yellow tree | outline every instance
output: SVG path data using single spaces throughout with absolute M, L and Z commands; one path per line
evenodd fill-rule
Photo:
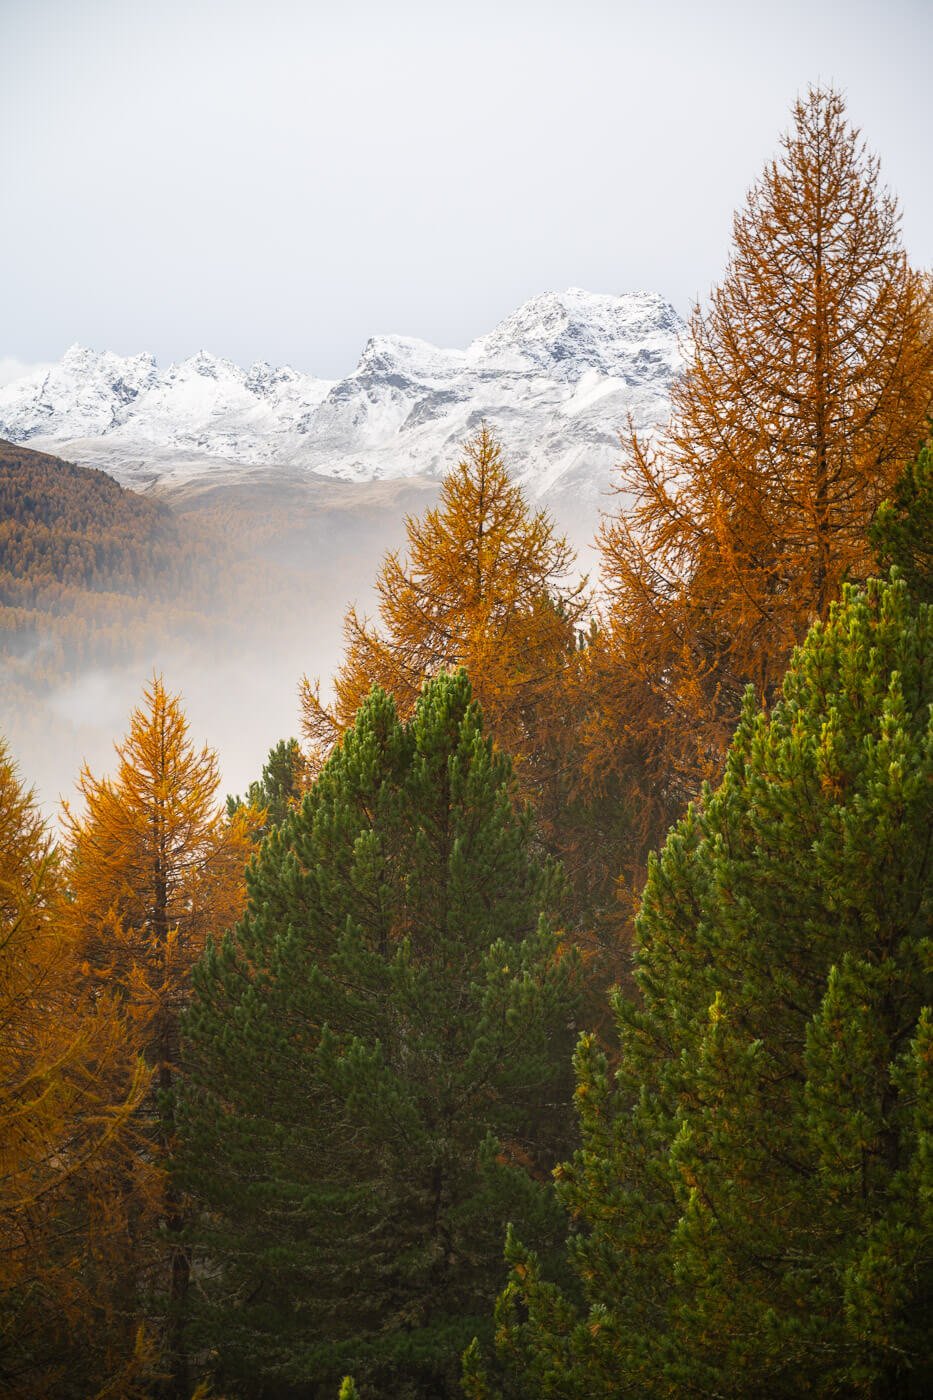
M 846 120 L 843 99 L 833 91 L 813 90 L 793 108 L 793 126 L 735 218 L 733 255 L 707 310 L 692 313 L 685 374 L 674 384 L 670 427 L 652 445 L 630 432 L 624 443 L 620 511 L 603 522 L 600 537 L 608 615 L 591 660 L 590 762 L 594 775 L 629 774 L 639 791 L 648 836 L 656 839 L 702 779 L 718 772 L 749 681 L 768 699 L 814 618 L 825 618 L 844 581 L 872 572 L 868 530 L 875 513 L 920 443 L 933 394 L 933 330 L 929 282 L 910 268 L 900 242 L 898 204 L 880 184 L 879 164 Z
M 304 730 L 318 763 L 349 726 L 374 683 L 391 693 L 403 718 L 411 716 L 424 682 L 439 673 L 462 666 L 468 671 L 487 726 L 498 744 L 514 756 L 520 793 L 534 803 L 545 836 L 555 835 L 562 798 L 572 787 L 566 719 L 568 685 L 576 663 L 577 626 L 588 605 L 584 582 L 572 579 L 574 555 L 545 510 L 531 511 L 520 488 L 509 479 L 500 445 L 484 424 L 443 482 L 438 506 L 407 522 L 408 554 L 387 553 L 377 580 L 378 624 L 350 609 L 345 620 L 346 655 L 334 681 L 334 703 L 323 705 L 317 684 L 302 681 Z
M 130 1119 L 146 1091 L 150 1075 L 132 1051 L 126 1029 L 110 997 L 82 995 L 75 947 L 62 932 L 60 871 L 52 843 L 31 794 L 22 787 L 4 744 L 0 740 L 0 1391 L 26 1397 L 55 1394 L 70 1386 L 68 1393 L 137 1395 L 145 1384 L 150 1354 L 143 1336 L 109 1311 L 97 1285 L 125 1225 L 117 1182 L 137 1167 Z
M 220 934 L 237 921 L 245 902 L 244 869 L 253 847 L 252 832 L 263 816 L 250 807 L 239 807 L 229 816 L 219 807 L 217 756 L 206 746 L 199 750 L 192 743 L 179 698 L 169 694 L 158 676 L 144 689 L 144 703 L 132 713 L 127 739 L 116 747 L 117 767 L 113 778 L 95 778 L 85 766 L 78 783 L 84 811 L 64 809 L 71 845 L 68 866 L 70 916 L 87 978 L 120 999 L 133 1026 L 136 1047 L 152 1067 L 160 1095 L 149 1099 L 145 1115 L 151 1152 L 164 1164 L 171 1154 L 174 1130 L 169 1098 L 178 1057 L 180 1014 L 187 1000 L 190 971 L 211 932 Z M 176 1239 L 184 1225 L 181 1201 L 167 1177 L 156 1209 L 170 1240 L 169 1317 L 167 1343 L 175 1393 L 187 1395 L 184 1357 L 180 1346 L 180 1316 L 189 1276 L 188 1253 Z M 145 1252 L 141 1244 L 152 1221 L 139 1223 L 138 1259 L 129 1261 L 131 1272 Z

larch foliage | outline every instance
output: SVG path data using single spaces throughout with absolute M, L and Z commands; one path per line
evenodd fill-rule
M 116 746 L 117 764 L 113 778 L 96 778 L 85 766 L 77 783 L 84 810 L 64 809 L 70 847 L 67 869 L 69 892 L 68 916 L 86 979 L 122 1003 L 137 1049 L 155 1071 L 154 1085 L 160 1092 L 148 1099 L 139 1124 L 149 1156 L 164 1166 L 175 1145 L 170 1093 L 178 1060 L 179 1016 L 188 998 L 190 972 L 211 932 L 221 933 L 235 923 L 245 904 L 245 867 L 253 848 L 252 832 L 263 816 L 248 805 L 228 816 L 218 804 L 218 765 L 213 751 L 193 745 L 181 704 L 156 675 L 144 690 L 143 704 L 132 712 L 128 737 Z M 126 1264 L 132 1272 L 149 1263 L 142 1287 L 166 1291 L 169 1301 L 168 1351 L 176 1394 L 187 1393 L 177 1330 L 188 1278 L 187 1253 L 178 1241 L 184 1224 L 182 1204 L 168 1177 L 153 1202 L 140 1202 L 135 1240 Z M 162 1280 L 156 1236 L 161 1226 L 169 1240 L 168 1282 Z
M 4 745 L 0 740 L 0 1390 L 23 1397 L 92 1394 L 106 1384 L 135 1397 L 147 1377 L 151 1351 L 133 1323 L 112 1314 L 97 1287 L 124 1223 L 116 1180 L 134 1164 L 130 1120 L 147 1089 L 150 1074 L 133 1053 L 126 1027 L 108 995 L 89 997 L 81 992 L 75 947 L 63 930 L 61 874 L 56 852 L 31 793 L 24 789 Z
M 590 925 L 594 907 L 610 897 L 614 875 L 601 857 L 583 776 L 584 750 L 568 729 L 567 716 L 580 708 L 581 628 L 591 604 L 585 581 L 575 573 L 575 555 L 545 510 L 532 511 L 520 487 L 511 481 L 499 442 L 485 423 L 442 483 L 438 506 L 407 522 L 408 551 L 387 553 L 377 579 L 378 619 L 369 621 L 351 607 L 345 619 L 346 654 L 333 682 L 334 703 L 323 704 L 318 685 L 302 681 L 303 728 L 314 772 L 350 725 L 374 683 L 392 695 L 403 719 L 411 716 L 424 683 L 445 671 L 466 668 L 492 739 L 513 759 L 518 795 L 532 804 L 540 837 L 562 865 L 568 880 L 567 918 L 579 930 Z
M 603 521 L 599 537 L 608 605 L 599 647 L 593 649 L 591 683 L 600 698 L 591 717 L 593 768 L 627 770 L 641 786 L 647 834 L 655 838 L 704 778 L 718 776 L 747 682 L 766 699 L 774 694 L 793 650 L 815 618 L 825 618 L 844 580 L 861 580 L 873 571 L 868 529 L 880 504 L 918 448 L 933 395 L 933 327 L 929 281 L 909 267 L 900 239 L 898 203 L 880 183 L 879 163 L 847 121 L 841 95 L 817 88 L 795 104 L 792 128 L 735 217 L 733 255 L 707 309 L 696 308 L 690 321 L 685 374 L 673 385 L 671 424 L 653 443 L 628 433 L 620 487 L 625 505 Z
M 305 736 L 321 758 L 350 725 L 374 683 L 392 695 L 403 719 L 412 714 L 425 681 L 445 671 L 465 667 L 493 738 L 513 756 L 525 795 L 534 796 L 536 758 L 541 756 L 543 730 L 562 724 L 561 681 L 576 644 L 575 626 L 588 606 L 582 582 L 571 583 L 575 556 L 545 511 L 531 511 L 520 488 L 511 481 L 498 442 L 486 424 L 464 447 L 460 462 L 444 477 L 438 506 L 407 522 L 408 553 L 388 552 L 376 581 L 378 624 L 350 609 L 345 620 L 346 656 L 334 680 L 334 704 L 323 705 L 316 685 L 303 681 L 302 692 Z
M 177 1053 L 177 1014 L 186 1000 L 188 976 L 211 931 L 221 931 L 235 924 L 245 902 L 245 866 L 251 852 L 250 833 L 258 815 L 250 806 L 236 808 L 229 820 L 217 801 L 219 778 L 216 754 L 206 746 L 198 750 L 192 743 L 179 697 L 169 694 L 157 676 L 144 690 L 144 704 L 133 711 L 126 740 L 116 746 L 117 766 L 114 778 L 96 778 L 85 766 L 77 783 L 84 810 L 64 806 L 70 845 L 68 868 L 71 916 L 80 936 L 87 974 L 123 998 L 136 1025 L 139 1047 L 159 1070 L 164 1089 Z

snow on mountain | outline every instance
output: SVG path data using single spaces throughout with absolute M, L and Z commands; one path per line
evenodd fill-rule
M 599 295 L 573 287 L 562 293 L 548 293 L 531 299 L 502 321 L 491 333 L 475 341 L 466 354 L 475 364 L 488 366 L 509 365 L 521 373 L 536 368 L 548 375 L 575 382 L 587 368 L 603 375 L 640 380 L 670 352 L 671 340 L 682 332 L 682 323 L 674 310 L 658 294 L 636 293 L 623 296 Z
M 464 350 L 441 349 L 414 338 L 384 335 L 368 340 L 355 371 L 336 383 L 259 362 L 247 370 L 203 352 L 161 371 L 147 353 L 126 359 L 73 346 L 57 365 L 0 387 L 0 435 L 104 468 L 129 485 L 172 482 L 231 471 L 237 465 L 306 467 L 321 475 L 352 481 L 440 475 L 455 461 L 459 446 L 485 418 L 502 440 L 513 475 L 537 498 L 579 497 L 593 502 L 606 491 L 619 452 L 618 433 L 630 415 L 638 427 L 649 428 L 666 418 L 670 382 L 682 364 L 679 340 L 684 328 L 674 309 L 656 294 L 599 295 L 574 288 L 533 298 Z
M 109 352 L 98 353 L 74 344 L 58 364 L 13 381 L 1 389 L 0 430 L 11 441 L 24 441 L 40 434 L 58 438 L 102 435 L 110 431 L 138 396 L 156 381 L 157 373 L 154 358 L 146 353 L 123 359 Z
M 247 370 L 202 351 L 160 372 L 150 354 L 126 358 L 73 345 L 59 364 L 11 383 L 0 389 L 0 434 L 14 441 L 42 440 L 43 445 L 99 437 L 130 445 L 187 450 L 245 461 L 274 461 L 277 455 L 277 440 L 318 407 L 331 385 L 288 368 L 275 369 L 260 361 Z

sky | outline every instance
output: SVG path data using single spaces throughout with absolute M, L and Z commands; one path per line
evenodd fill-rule
M 838 86 L 903 207 L 903 240 L 915 264 L 933 267 L 933 118 L 928 98 L 933 11 L 931 0 L 741 0 L 597 0 L 393 1 L 248 0 L 0 0 L 0 258 L 3 316 L 0 326 L 0 382 L 35 363 L 57 359 L 73 341 L 127 355 L 149 349 L 163 365 L 204 348 L 246 365 L 260 358 L 331 378 L 349 373 L 369 335 L 392 332 L 463 347 L 533 294 L 574 285 L 597 291 L 658 290 L 683 313 L 720 278 L 728 255 L 732 215 L 777 145 L 795 98 L 816 82 Z

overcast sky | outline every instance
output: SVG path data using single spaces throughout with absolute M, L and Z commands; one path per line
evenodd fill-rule
M 683 311 L 720 276 L 728 251 L 732 212 L 775 148 L 795 96 L 820 80 L 840 87 L 902 205 L 904 241 L 916 264 L 933 266 L 933 114 L 928 94 L 933 14 L 931 0 L 653 0 L 458 0 L 356 0 L 250 0 L 0 0 L 0 265 L 4 282 L 0 365 L 56 359 L 74 341 L 127 354 L 150 348 L 163 364 L 204 347 L 246 364 L 259 357 L 331 377 L 349 372 L 369 334 L 390 331 L 462 346 L 535 292 L 575 285 L 598 291 L 658 290 Z

